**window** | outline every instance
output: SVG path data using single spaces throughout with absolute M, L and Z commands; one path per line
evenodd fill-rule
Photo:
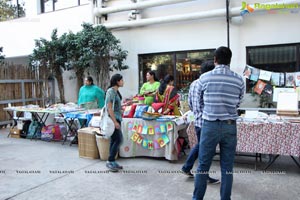
M 264 46 L 246 47 L 247 57 L 247 64 L 254 67 L 258 69 L 266 70 L 272 72 L 296 72 L 300 71 L 300 43 L 296 44 L 290 44 L 276 45 Z M 252 89 L 256 83 L 255 81 L 250 81 L 248 78 L 246 83 L 247 87 L 247 92 L 251 92 Z
M 183 89 L 188 87 L 191 82 L 199 77 L 200 73 L 201 65 L 204 61 L 213 59 L 214 51 L 216 49 L 211 49 L 207 50 L 199 50 L 191 51 L 175 52 L 171 52 L 151 54 L 143 54 L 139 55 L 139 86 L 140 88 L 145 81 L 146 83 L 146 73 L 150 70 L 155 71 L 157 76 L 159 80 L 163 79 L 165 75 L 169 74 L 174 76 L 175 80 L 174 84 L 178 90 Z
M 41 0 L 41 11 L 42 13 L 54 11 L 77 6 L 87 4 L 89 3 L 89 0 Z

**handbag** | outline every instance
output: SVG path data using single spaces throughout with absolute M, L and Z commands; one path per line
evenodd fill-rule
M 114 132 L 115 128 L 114 122 L 112 120 L 109 115 L 107 108 L 107 104 L 105 104 L 105 105 L 101 111 L 100 121 L 100 125 L 99 128 L 101 132 L 101 134 L 106 135 L 104 136 L 108 138 L 111 137 Z M 114 106 L 115 100 L 114 98 L 113 105 L 113 109 L 114 111 Z

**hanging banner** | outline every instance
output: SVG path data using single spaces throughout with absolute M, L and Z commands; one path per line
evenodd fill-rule
M 164 124 L 160 124 L 160 131 L 162 134 L 166 133 L 166 125 Z
M 266 83 L 260 80 L 258 80 L 253 90 L 255 92 L 260 95 L 265 87 L 266 85 Z
M 155 125 L 155 134 L 159 135 L 160 133 L 161 135 L 160 129 L 160 125 Z
M 163 148 L 164 146 L 170 142 L 169 138 L 166 134 L 167 132 L 175 130 L 174 129 L 173 124 L 172 122 L 168 122 L 155 125 L 154 127 L 135 123 L 129 121 L 127 125 L 128 131 L 132 130 L 131 140 L 137 144 L 142 146 L 143 148 L 148 149 L 150 150 Z M 144 138 L 142 135 L 155 135 L 155 133 L 158 135 L 162 135 L 156 140 L 152 140 Z
M 154 135 L 155 134 L 154 131 L 154 127 L 152 126 L 148 126 L 148 131 L 149 135 Z
M 142 143 L 142 147 L 146 149 L 148 149 L 148 140 L 146 139 L 144 139 Z
M 260 71 L 259 69 L 252 67 L 251 72 L 250 80 L 255 81 L 257 81 L 259 77 Z
M 263 70 L 260 70 L 259 79 L 267 81 L 270 81 L 272 73 L 272 72 L 267 71 Z
M 158 140 L 154 140 L 153 142 L 154 144 L 154 148 L 155 150 L 160 148 L 160 146 L 157 141 Z
M 244 70 L 243 74 L 245 78 L 250 79 L 251 74 L 252 70 L 251 71 L 252 67 L 248 65 L 246 65 Z
M 138 128 L 138 124 L 136 123 L 134 123 L 132 130 L 133 132 L 137 132 Z
M 161 136 L 163 137 L 162 138 L 165 144 L 168 144 L 170 140 L 169 139 L 167 135 L 165 134 Z
M 271 80 L 271 84 L 275 86 L 284 86 L 285 82 L 284 81 L 284 73 L 280 73 L 272 72 Z
M 143 130 L 143 125 L 138 125 L 137 132 L 137 133 L 141 134 Z
M 173 131 L 173 126 L 172 122 L 167 122 L 166 125 L 167 128 L 167 132 L 172 131 Z
M 142 134 L 146 135 L 147 133 L 148 135 L 148 126 L 146 125 L 144 125 L 142 130 Z
M 300 72 L 296 72 L 295 75 L 295 84 L 297 87 L 300 86 Z
M 290 87 L 294 87 L 295 82 L 295 78 L 293 77 L 295 77 L 295 73 L 286 73 L 286 79 L 285 86 Z
M 150 141 L 149 139 L 148 144 L 148 148 L 149 150 L 153 150 L 154 146 L 154 145 L 153 141 Z

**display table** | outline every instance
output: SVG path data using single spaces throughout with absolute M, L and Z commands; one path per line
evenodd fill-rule
M 3 109 L 8 112 L 10 116 L 15 122 L 16 123 L 19 119 L 22 113 L 27 112 L 31 113 L 32 115 L 33 120 L 35 120 L 40 124 L 43 126 L 46 126 L 46 121 L 49 115 L 51 114 L 61 116 L 64 120 L 64 121 L 68 128 L 68 132 L 72 131 L 72 126 L 77 124 L 74 123 L 75 119 L 85 119 L 88 121 L 91 119 L 92 115 L 97 114 L 95 113 L 100 113 L 100 109 L 95 109 L 85 110 L 81 108 L 62 109 L 54 108 L 42 108 L 38 107 L 34 108 L 30 108 L 19 106 L 21 107 L 7 107 Z M 13 117 L 13 112 L 17 112 L 17 117 L 15 120 Z M 78 127 L 75 126 L 75 136 L 77 136 L 77 131 Z M 63 143 L 66 141 L 68 133 L 64 138 Z M 37 131 L 36 129 L 32 137 L 32 138 L 36 135 Z
M 300 169 L 300 165 L 294 157 L 300 157 L 300 123 L 279 122 L 275 123 L 269 122 L 258 122 L 254 121 L 252 122 L 237 122 L 237 143 L 236 150 L 237 154 L 244 153 L 252 153 L 256 154 L 256 161 L 257 163 L 258 154 L 271 154 L 276 155 L 269 163 L 265 168 L 265 170 L 281 155 L 291 156 L 291 157 Z M 189 137 L 190 146 L 194 146 L 197 142 L 197 139 L 193 124 L 186 130 Z M 217 149 L 219 152 L 219 148 L 217 145 Z M 256 170 L 256 163 L 255 167 Z
M 178 160 L 178 152 L 177 148 L 176 141 L 178 137 L 178 131 L 184 129 L 187 125 L 182 125 L 178 126 L 173 122 L 158 122 L 154 120 L 149 121 L 137 118 L 123 118 L 122 124 L 123 142 L 120 147 L 120 151 L 119 153 L 120 157 L 134 157 L 138 156 L 157 157 L 163 157 L 169 160 Z M 137 138 L 131 138 L 137 132 L 130 129 L 132 125 L 140 126 L 144 128 L 146 127 L 148 128 L 152 127 L 154 128 L 164 124 L 169 125 L 169 131 L 167 130 L 165 134 L 154 132 L 152 135 L 149 130 L 147 134 L 139 134 L 144 140 L 149 141 L 155 143 L 160 141 L 164 134 L 167 136 L 166 140 L 170 140 L 167 144 L 162 147 L 153 144 L 153 149 L 143 146 L 143 141 L 140 145 L 138 141 L 133 141 Z
M 278 122 L 279 123 L 264 122 L 266 123 L 248 122 L 242 122 L 238 124 L 237 128 L 238 138 L 238 142 L 236 150 L 238 152 L 245 152 L 265 154 L 271 154 L 276 155 L 273 159 L 272 158 L 264 169 L 268 169 L 275 161 L 280 155 L 290 156 L 300 169 L 300 165 L 294 157 L 300 157 L 300 123 Z
M 238 152 L 244 152 L 255 153 L 268 154 L 285 155 L 299 157 L 300 155 L 300 123 L 289 123 L 285 122 L 273 123 L 267 123 L 245 122 L 237 123 L 237 134 L 238 142 L 236 150 Z

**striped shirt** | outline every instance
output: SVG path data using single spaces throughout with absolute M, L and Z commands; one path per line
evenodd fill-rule
M 237 109 L 239 106 L 243 97 L 245 90 L 245 85 L 243 80 L 241 76 L 234 72 L 230 70 L 228 66 L 224 65 L 218 65 L 211 71 L 203 74 L 196 82 L 194 86 L 194 93 L 192 96 L 192 104 L 194 113 L 202 113 L 202 118 L 210 121 L 221 120 L 228 120 L 230 119 L 235 120 L 238 118 Z M 197 119 L 196 125 L 201 125 L 201 119 Z
M 196 104 L 199 104 L 199 99 L 196 93 L 195 92 L 197 81 L 200 79 L 195 79 L 191 84 L 189 89 L 188 100 L 188 104 L 191 111 L 193 111 L 193 112 L 195 119 L 195 123 L 194 121 L 195 126 L 200 127 L 201 127 L 201 123 L 202 111 L 200 110 L 195 109 L 200 106 Z

